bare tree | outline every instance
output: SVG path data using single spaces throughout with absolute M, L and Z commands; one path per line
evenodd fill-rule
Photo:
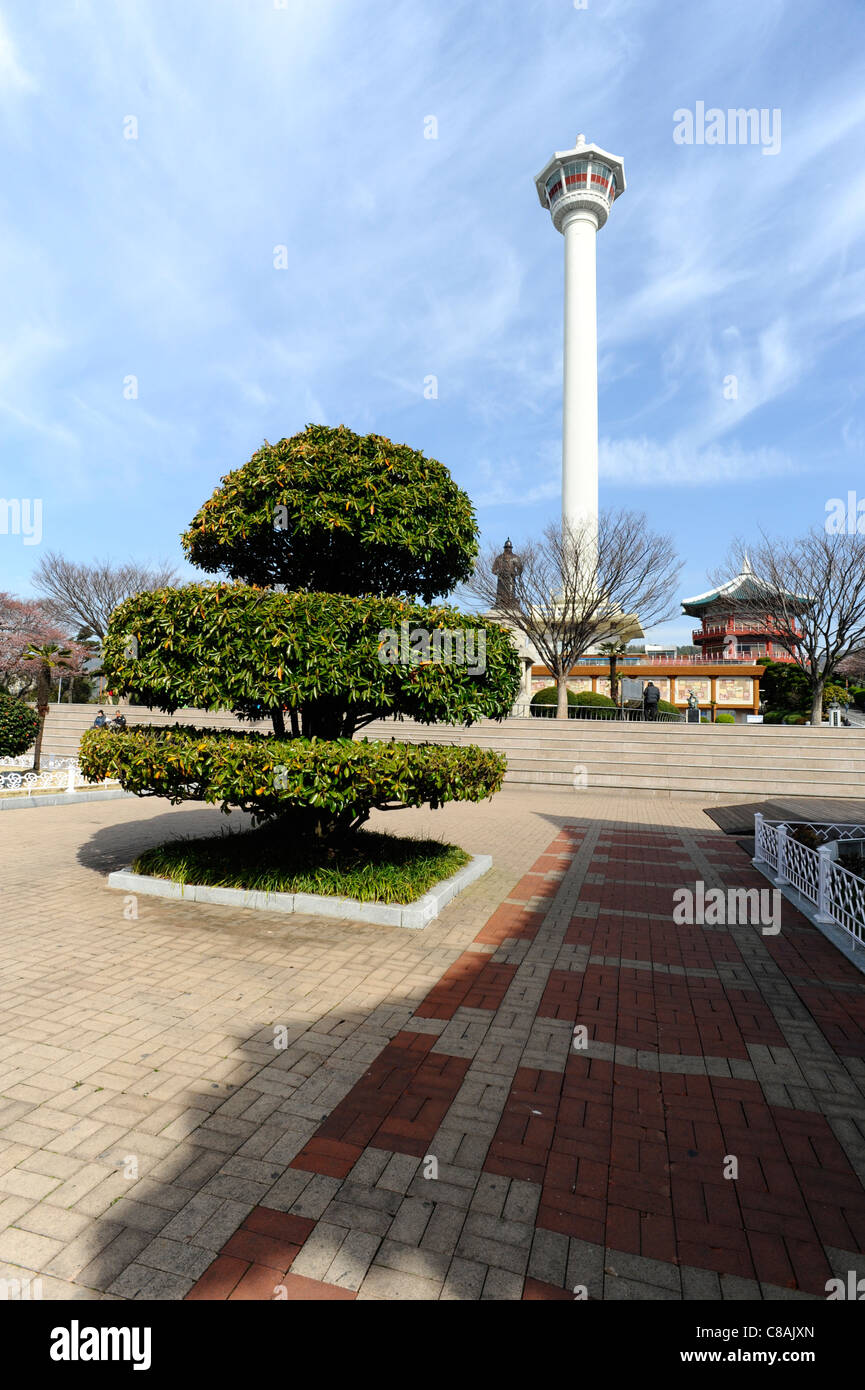
M 570 528 L 553 522 L 538 540 L 519 546 L 520 568 L 513 571 L 509 584 L 503 585 L 493 567 L 496 559 L 494 547 L 479 560 L 473 577 L 466 586 L 467 592 L 490 608 L 494 608 L 531 642 L 555 678 L 557 689 L 557 718 L 567 718 L 567 679 L 577 659 L 598 640 L 626 635 L 636 615 L 644 629 L 670 618 L 676 612 L 675 589 L 680 567 L 670 538 L 650 531 L 644 514 L 623 510 L 602 513 L 597 527 Z
M 125 599 L 139 592 L 150 591 L 173 584 L 178 578 L 177 568 L 167 563 L 149 566 L 131 562 L 115 566 L 105 561 L 90 564 L 76 563 L 55 552 L 48 552 L 41 560 L 32 578 L 33 587 L 41 597 L 43 607 L 55 621 L 77 631 L 82 638 L 92 636 L 104 641 L 111 612 Z
M 751 621 L 760 619 L 774 630 L 774 637 L 808 678 L 811 699 L 811 723 L 821 725 L 824 686 L 837 674 L 840 663 L 865 645 L 865 535 L 834 533 L 815 527 L 803 536 L 789 540 L 769 538 L 764 532 L 758 545 L 748 547 L 754 581 L 729 597 L 731 614 Z M 745 549 L 739 542 L 725 572 L 728 580 L 745 567 Z

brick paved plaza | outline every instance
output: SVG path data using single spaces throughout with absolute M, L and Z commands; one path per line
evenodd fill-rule
M 680 885 L 766 887 L 742 850 L 705 815 L 698 802 L 508 789 L 488 804 L 379 816 L 389 830 L 437 834 L 494 857 L 494 868 L 422 932 L 122 896 L 104 878 L 148 844 L 225 825 L 218 812 L 130 799 L 3 813 L 0 843 L 2 1040 L 0 1044 L 0 1278 L 41 1278 L 44 1299 L 572 1299 L 582 1286 L 590 1299 L 819 1299 L 831 1275 L 865 1274 L 865 978 L 785 901 L 780 935 L 762 935 L 758 926 L 674 926 L 671 894 Z M 738 1178 L 724 1177 L 729 1155 L 738 1159 Z M 587 1028 L 587 1047 L 573 1047 L 578 1026 Z

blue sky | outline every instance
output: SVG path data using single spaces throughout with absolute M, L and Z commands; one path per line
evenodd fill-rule
M 554 150 L 571 147 L 578 131 L 624 158 L 628 187 L 598 238 L 601 505 L 636 507 L 674 537 L 685 563 L 679 598 L 702 590 L 734 538 L 822 525 L 827 499 L 865 488 L 865 351 L 865 8 L 859 0 L 587 0 L 379 0 L 0 0 L 0 497 L 43 499 L 42 547 L 0 533 L 0 588 L 25 594 L 41 547 L 75 558 L 180 558 L 178 534 L 221 477 L 259 447 L 315 421 L 382 433 L 440 458 L 474 499 L 485 542 L 537 533 L 559 508 L 563 244 L 538 202 L 532 181 Z M 677 145 L 673 112 L 705 107 L 780 110 L 781 150 L 767 156 L 759 145 Z M 692 620 L 681 618 L 651 636 L 688 641 Z M 438 400 L 423 396 L 427 376 L 438 377 Z M 424 139 L 426 117 L 438 120 L 438 139 Z M 286 269 L 274 268 L 274 246 L 286 247 Z M 137 400 L 123 395 L 128 376 L 138 378 Z M 736 375 L 738 399 L 725 398 L 724 382 Z

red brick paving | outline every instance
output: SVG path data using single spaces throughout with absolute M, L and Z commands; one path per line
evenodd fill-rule
M 515 1073 L 483 1170 L 540 1186 L 536 1226 L 618 1251 L 822 1295 L 831 1272 L 822 1246 L 865 1252 L 865 1191 L 823 1114 L 768 1104 L 759 1081 L 643 1068 L 576 1052 L 569 1054 L 563 1072 L 521 1067 Z M 538 1007 L 538 1016 L 587 1026 L 589 1039 L 653 1054 L 748 1060 L 748 1044 L 785 1048 L 787 1043 L 770 1009 L 755 988 L 739 989 L 714 976 L 683 975 L 625 965 L 587 963 L 584 970 L 552 969 Z M 604 883 L 584 883 L 579 902 L 599 905 L 597 917 L 573 916 L 564 940 L 590 948 L 590 955 L 707 970 L 744 960 L 729 930 L 672 923 L 672 890 L 700 878 L 676 834 L 612 830 L 602 837 L 589 873 L 604 875 Z M 432 1052 L 436 1036 L 404 1030 L 382 1052 L 295 1158 L 291 1167 L 344 1178 L 367 1146 L 424 1157 L 470 1066 L 469 1060 Z M 347 1298 L 355 1294 L 290 1274 L 291 1264 L 315 1223 L 257 1207 L 189 1294 L 189 1298 L 274 1298 L 274 1280 L 293 1298 Z M 794 985 L 828 1042 L 845 1056 L 865 1056 L 865 994 L 859 977 L 831 945 L 785 903 L 784 924 L 795 931 L 762 939 L 772 959 L 801 982 Z M 583 835 L 562 831 L 479 932 L 478 944 L 534 938 L 545 916 L 525 904 L 553 898 Z M 447 969 L 416 1011 L 418 1018 L 451 1020 L 460 1007 L 494 1011 L 501 1005 L 518 969 L 467 950 Z M 715 837 L 697 845 L 731 886 L 767 886 L 740 851 Z M 573 1299 L 573 1291 L 527 1277 L 521 1294 L 524 1300 Z M 739 1161 L 738 1179 L 723 1176 L 730 1154 Z

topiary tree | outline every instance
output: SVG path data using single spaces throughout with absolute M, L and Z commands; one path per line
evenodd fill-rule
M 22 700 L 0 691 L 0 757 L 16 757 L 25 753 L 33 746 L 40 727 L 40 719 L 35 709 Z
M 796 711 L 805 707 L 809 702 L 809 681 L 804 672 L 794 663 L 762 661 L 758 664 L 765 666 L 760 681 L 760 693 L 767 706 L 773 710 Z
M 471 502 L 441 463 L 378 435 L 357 436 L 345 427 L 308 426 L 300 433 L 273 446 L 266 442 L 243 467 L 228 475 L 192 520 L 181 541 L 191 563 L 209 573 L 221 572 L 250 584 L 335 593 L 421 596 L 427 603 L 470 577 L 477 552 L 477 525 Z
M 285 734 L 285 710 L 295 713 L 300 736 L 327 738 L 349 737 L 374 719 L 395 714 L 427 722 L 470 722 L 483 717 L 501 717 L 503 700 L 517 698 L 519 664 L 506 629 L 445 607 L 425 607 L 399 598 L 353 597 L 329 593 L 284 593 L 233 584 L 192 585 L 137 595 L 116 609 L 104 647 L 103 662 L 113 684 L 140 702 L 171 712 L 182 706 L 238 710 L 249 717 L 271 717 L 277 734 Z
M 113 690 L 171 713 L 184 704 L 209 710 L 232 709 L 247 718 L 271 717 L 273 735 L 174 730 L 88 731 L 81 743 L 81 766 L 92 781 L 110 774 L 137 794 L 218 802 L 251 811 L 256 820 L 281 818 L 294 836 L 314 836 L 329 846 L 364 822 L 373 809 L 484 798 L 500 788 L 506 765 L 501 755 L 471 747 L 359 745 L 351 737 L 372 720 L 388 715 L 470 724 L 477 718 L 506 716 L 520 690 L 520 659 L 506 629 L 444 606 L 426 607 L 413 600 L 446 591 L 470 573 L 478 543 L 472 504 L 439 462 L 378 436 L 358 437 L 347 430 L 310 426 L 299 435 L 258 451 L 244 467 L 229 475 L 196 516 L 182 539 L 189 558 L 209 571 L 225 571 L 232 580 L 138 593 L 113 611 L 105 641 L 102 667 Z

